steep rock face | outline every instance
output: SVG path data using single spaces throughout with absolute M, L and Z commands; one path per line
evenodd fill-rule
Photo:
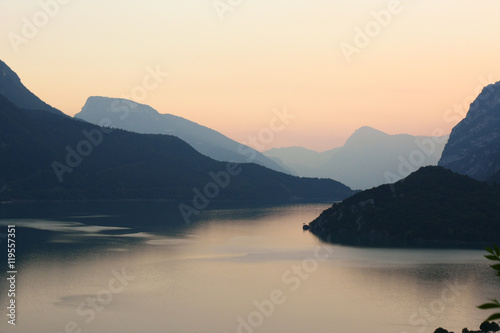
M 448 142 L 443 152 L 439 165 L 461 174 L 467 175 L 478 180 L 486 180 L 491 177 L 500 170 L 500 82 L 486 86 L 483 90 L 471 105 L 466 117 L 458 124 L 453 128 Z

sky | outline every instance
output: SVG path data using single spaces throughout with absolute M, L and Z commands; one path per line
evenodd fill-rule
M 437 135 L 447 134 L 464 117 L 469 105 L 486 84 L 500 81 L 500 19 L 500 0 L 163 0 L 0 0 L 0 58 L 16 72 L 27 87 L 44 101 L 71 116 L 79 112 L 89 96 L 126 97 L 151 106 L 160 112 L 180 116 L 216 130 L 239 142 L 248 143 L 250 137 L 260 138 L 260 151 L 275 147 L 300 146 L 319 151 L 341 146 L 358 127 L 370 126 L 390 134 Z M 289 113 L 288 120 L 276 127 L 276 113 Z

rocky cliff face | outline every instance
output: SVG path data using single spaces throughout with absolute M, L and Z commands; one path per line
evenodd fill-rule
M 465 119 L 455 126 L 451 133 L 449 140 L 443 152 L 439 165 L 461 174 L 467 175 L 478 180 L 486 180 L 491 177 L 500 170 L 500 82 L 486 86 L 471 105 L 468 113 Z

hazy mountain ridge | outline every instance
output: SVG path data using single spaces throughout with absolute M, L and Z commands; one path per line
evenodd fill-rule
M 1 125 L 0 140 L 0 167 L 2 171 L 0 181 L 4 189 L 0 194 L 0 200 L 72 200 L 95 199 L 148 199 L 183 200 L 189 203 L 194 195 L 193 188 L 203 189 L 206 184 L 215 182 L 209 174 L 226 170 L 228 164 L 213 160 L 199 153 L 179 138 L 168 135 L 147 135 L 118 130 L 104 129 L 88 123 L 43 112 L 32 112 L 18 108 L 4 98 L 0 97 L 0 121 Z M 304 179 L 277 172 L 255 164 L 234 164 L 241 169 L 241 174 L 230 179 L 230 183 L 212 200 L 246 200 L 278 202 L 336 199 L 345 198 L 353 193 L 349 188 L 333 180 Z M 103 132 L 102 142 L 95 146 L 89 155 L 82 157 L 81 162 L 62 175 L 63 181 L 59 181 L 53 167 L 53 162 L 67 163 L 69 149 L 74 151 L 87 138 L 84 133 L 96 133 L 97 130 Z
M 452 130 L 449 141 L 443 152 L 439 165 L 450 169 L 458 173 L 468 175 L 473 178 L 480 180 L 486 180 L 496 174 L 500 169 L 500 82 L 486 86 L 471 105 L 466 117 L 458 124 Z
M 303 147 L 295 146 L 296 147 L 273 148 L 262 153 L 277 162 L 283 167 L 290 169 L 295 175 L 306 177 L 314 177 L 318 174 L 314 171 L 325 163 L 336 154 L 340 148 L 336 148 L 320 153 Z
M 303 154 L 297 148 L 284 148 L 271 150 L 264 152 L 265 156 L 278 158 L 298 176 L 329 178 L 337 180 L 355 189 L 366 189 L 393 181 L 394 175 L 400 179 L 422 166 L 437 165 L 448 137 L 439 137 L 413 136 L 408 134 L 390 135 L 370 127 L 365 126 L 355 131 L 347 140 L 343 146 L 319 154 L 309 150 L 307 156 Z M 407 169 L 409 164 L 412 169 L 407 173 L 401 173 L 402 165 Z M 418 163 L 412 163 L 415 154 L 419 158 Z
M 155 199 L 192 202 L 197 190 L 204 191 L 207 184 L 219 184 L 220 188 L 210 200 L 283 202 L 295 201 L 340 200 L 354 193 L 350 188 L 333 180 L 300 178 L 274 171 L 253 163 L 237 164 L 219 162 L 201 154 L 184 141 L 172 135 L 139 134 L 123 130 L 97 126 L 82 120 L 71 118 L 48 109 L 44 110 L 23 109 L 15 105 L 8 97 L 0 95 L 0 183 L 0 201 L 31 200 L 76 200 Z M 219 176 L 231 167 L 242 171 L 228 179 Z M 28 90 L 21 84 L 16 89 L 23 93 Z M 109 127 L 111 119 L 106 119 L 102 124 Z M 6 83 L 0 80 L 0 90 L 7 91 L 1 85 Z
M 226 161 L 242 163 L 252 162 L 280 172 L 290 173 L 290 172 L 262 154 L 251 148 L 240 144 L 216 131 L 181 117 L 169 114 L 161 114 L 150 106 L 119 98 L 111 98 L 94 96 L 88 98 L 81 111 L 75 117 L 97 125 L 104 119 L 109 119 L 112 127 L 144 134 L 166 134 L 178 137 L 189 144 L 199 152 L 218 161 Z
M 500 173 L 496 168 L 499 148 L 497 141 L 500 110 L 500 83 L 486 87 L 472 104 L 467 117 L 454 128 L 439 164 L 448 167 L 452 170 L 441 167 L 423 167 L 402 180 L 390 185 L 384 185 L 358 193 L 326 210 L 315 220 L 309 224 L 311 231 L 323 239 L 335 242 L 358 245 L 387 246 L 442 246 L 465 247 L 469 246 L 482 247 L 497 242 L 500 237 L 500 188 L 498 184 Z M 492 186 L 453 171 L 462 171 L 497 184 Z

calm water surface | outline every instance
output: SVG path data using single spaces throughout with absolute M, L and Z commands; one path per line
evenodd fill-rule
M 459 333 L 463 327 L 475 328 L 489 314 L 474 307 L 500 294 L 499 282 L 483 257 L 483 251 L 467 250 L 401 250 L 356 248 L 325 244 L 301 229 L 302 223 L 311 221 L 325 208 L 326 204 L 220 209 L 207 210 L 188 225 L 181 219 L 175 206 L 162 203 L 94 203 L 90 204 L 12 205 L 1 207 L 0 233 L 6 233 L 6 224 L 15 224 L 18 244 L 17 319 L 15 327 L 7 324 L 7 298 L 5 280 L 0 283 L 0 303 L 2 310 L 0 332 L 36 333 L 85 332 L 212 333 L 229 332 L 298 333 L 433 332 L 439 325 Z M 6 276 L 5 255 L 0 273 Z

